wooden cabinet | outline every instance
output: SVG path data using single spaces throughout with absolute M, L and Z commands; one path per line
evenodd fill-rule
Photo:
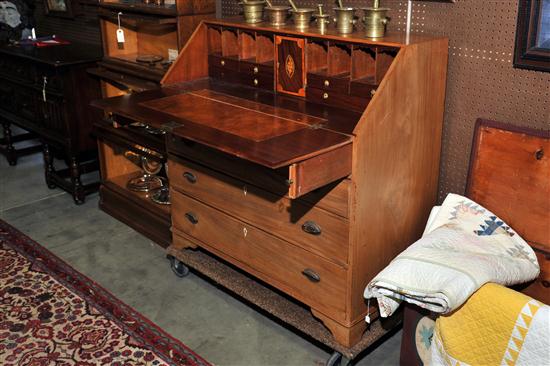
M 194 1 L 188 0 L 178 0 L 174 2 L 165 2 L 161 5 L 147 4 L 140 1 L 101 0 L 99 4 L 100 25 L 104 52 L 104 57 L 98 67 L 89 71 L 102 79 L 104 83 L 103 87 L 105 96 L 112 96 L 130 92 L 137 92 L 157 87 L 175 57 L 187 41 L 199 23 L 204 19 L 212 17 L 215 12 L 215 0 Z M 117 36 L 117 32 L 122 32 L 125 37 L 122 43 Z M 152 55 L 156 61 L 151 59 Z
M 51 188 L 58 186 L 71 193 L 76 203 L 82 203 L 87 193 L 97 190 L 97 182 L 90 185 L 82 185 L 80 177 L 82 173 L 97 170 L 97 154 L 95 142 L 90 134 L 93 124 L 101 114 L 96 110 L 92 110 L 89 106 L 90 101 L 101 97 L 99 83 L 87 75 L 86 70 L 101 58 L 101 50 L 92 46 L 72 43 L 68 45 L 54 46 L 45 48 L 5 46 L 0 48 L 0 112 L 8 151 L 13 163 L 15 163 L 9 125 L 14 124 L 40 137 L 43 142 L 46 184 Z M 56 170 L 53 164 L 54 152 L 68 164 L 68 169 Z
M 97 102 L 96 106 L 110 113 L 119 130 L 125 130 L 129 120 L 146 123 L 166 131 L 168 170 L 172 199 L 171 216 L 173 236 L 172 248 L 180 250 L 203 250 L 234 265 L 307 306 L 329 328 L 337 343 L 351 350 L 363 336 L 373 342 L 376 337 L 369 338 L 364 318 L 367 313 L 376 318 L 376 308 L 368 309 L 362 295 L 365 285 L 400 252 L 420 236 L 429 213 L 436 200 L 447 63 L 448 39 L 415 35 L 406 44 L 404 35 L 394 34 L 373 42 L 356 33 L 344 38 L 334 34 L 320 35 L 314 30 L 299 32 L 290 26 L 276 29 L 260 24 L 252 26 L 238 20 L 208 20 L 198 27 L 163 80 L 163 88 Z
M 162 5 L 146 4 L 141 1 L 103 0 L 99 3 L 100 23 L 104 53 L 104 58 L 99 62 L 98 67 L 87 70 L 101 80 L 103 97 L 114 97 L 157 88 L 173 61 L 202 20 L 212 17 L 215 12 L 215 0 L 187 0 L 165 1 Z M 150 201 L 147 193 L 128 192 L 125 185 L 128 180 L 139 173 L 139 167 L 124 157 L 124 151 L 133 151 L 139 155 L 146 156 L 163 164 L 167 163 L 164 136 L 151 134 L 146 129 L 122 127 L 115 134 L 111 121 L 107 115 L 107 122 L 99 123 L 97 129 L 100 160 L 112 162 L 109 168 L 102 169 L 102 186 L 100 190 L 100 208 L 136 229 L 156 242 L 165 246 L 171 243 L 170 220 L 170 207 L 157 205 Z M 124 42 L 118 42 L 117 33 L 120 29 L 124 35 Z M 160 174 L 166 182 L 166 174 L 164 168 Z M 145 150 L 154 154 L 143 153 Z
M 305 40 L 302 38 L 296 38 L 277 35 L 275 40 L 276 46 L 276 58 L 277 62 L 276 73 L 277 92 L 290 94 L 300 96 L 305 96 Z

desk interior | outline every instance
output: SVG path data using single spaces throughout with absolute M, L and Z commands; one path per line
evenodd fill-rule
M 140 103 L 146 107 L 179 118 L 183 119 L 256 142 L 264 141 L 276 137 L 288 134 L 308 127 L 312 125 L 322 126 L 326 119 L 319 118 L 301 113 L 274 107 L 269 105 L 257 103 L 241 98 L 206 89 L 174 95 Z

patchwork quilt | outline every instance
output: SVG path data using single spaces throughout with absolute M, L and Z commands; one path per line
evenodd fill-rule
M 448 313 L 458 308 L 476 291 L 484 284 L 491 282 L 508 286 L 533 280 L 538 276 L 540 270 L 535 254 L 531 248 L 517 233 L 490 211 L 465 197 L 449 193 L 441 207 L 429 221 L 424 236 L 399 255 L 369 283 L 364 292 L 365 298 L 377 298 L 381 316 L 386 317 L 391 315 L 403 300 L 438 313 Z
M 455 366 L 474 365 L 550 365 L 550 307 L 539 302 L 525 295 L 496 284 L 486 284 L 473 294 L 463 306 L 452 314 L 440 316 L 437 318 L 431 346 L 431 365 L 451 365 Z

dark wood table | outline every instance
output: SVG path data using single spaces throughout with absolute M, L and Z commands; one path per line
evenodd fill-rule
M 51 188 L 59 187 L 71 193 L 75 202 L 79 204 L 84 202 L 85 195 L 97 189 L 98 183 L 82 185 L 80 175 L 97 169 L 97 149 L 95 141 L 90 135 L 92 123 L 100 116 L 99 111 L 89 108 L 90 101 L 101 97 L 99 81 L 86 74 L 86 69 L 94 66 L 97 61 L 101 59 L 101 48 L 92 45 L 72 43 L 71 44 L 46 47 L 22 46 L 0 46 L 0 119 L 4 132 L 2 152 L 6 155 L 10 165 L 16 165 L 17 157 L 37 149 L 16 150 L 14 143 L 28 137 L 40 137 L 44 156 L 46 184 Z M 54 154 L 66 162 L 68 168 L 56 170 L 54 166 Z M 15 125 L 31 133 L 21 136 L 12 136 L 11 125 Z

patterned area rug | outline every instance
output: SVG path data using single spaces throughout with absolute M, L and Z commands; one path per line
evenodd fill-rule
M 94 282 L 74 269 L 50 252 L 11 226 L 0 220 L 0 365 L 7 366 L 38 366 L 153 365 L 210 365 L 206 361 L 141 315 Z

